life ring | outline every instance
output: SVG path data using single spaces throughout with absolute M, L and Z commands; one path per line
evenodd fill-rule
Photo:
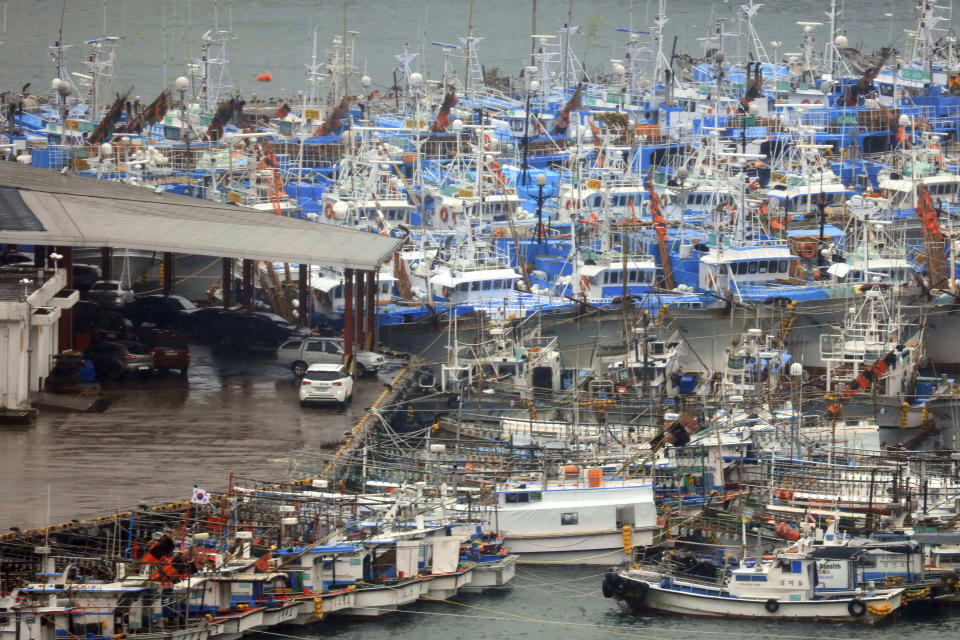
M 847 608 L 850 615 L 855 618 L 859 618 L 866 614 L 867 607 L 863 600 L 854 597 L 848 604 Z
M 778 611 L 780 606 L 778 601 L 772 598 L 765 601 L 764 607 L 768 613 L 774 614 Z
M 484 133 L 483 137 L 484 145 L 484 149 L 488 151 L 490 150 L 491 146 L 491 139 L 489 135 Z
M 500 238 L 502 237 L 502 232 L 500 228 L 498 227 L 497 226 L 494 230 L 494 233 L 495 237 Z
M 440 208 L 439 213 L 440 220 L 444 222 L 447 222 L 449 218 L 449 209 L 445 206 Z
M 569 210 L 572 209 L 573 205 L 573 201 L 569 199 L 567 199 L 565 205 L 565 209 Z
M 328 202 L 324 208 L 324 213 L 327 218 L 332 219 L 335 217 L 334 207 L 333 207 L 332 203 Z
M 590 290 L 590 284 L 589 277 L 584 275 L 580 277 L 580 290 L 585 293 Z
M 448 287 L 444 286 L 443 288 L 442 286 L 442 296 L 445 298 L 449 298 L 450 294 L 450 290 Z
M 799 248 L 798 252 L 800 256 L 806 259 L 813 259 L 816 255 L 816 246 L 812 243 L 807 242 L 801 245 Z

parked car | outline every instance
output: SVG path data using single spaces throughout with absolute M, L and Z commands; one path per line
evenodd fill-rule
M 161 295 L 146 295 L 137 298 L 123 309 L 124 315 L 132 321 L 136 327 L 144 323 L 151 323 L 158 326 L 181 329 L 186 326 L 188 316 L 197 311 L 198 307 L 185 297 L 174 295 L 167 296 Z
M 157 371 L 162 373 L 175 368 L 183 376 L 187 375 L 191 360 L 190 350 L 184 338 L 180 334 L 164 329 L 150 328 L 141 330 L 141 336 L 145 345 L 149 350 L 153 358 L 153 366 Z
M 0 265 L 4 266 L 13 265 L 23 265 L 32 264 L 34 261 L 34 256 L 32 253 L 28 253 L 16 251 L 8 251 L 0 255 Z
M 214 306 L 200 307 L 194 312 L 183 318 L 183 324 L 181 329 L 190 336 L 192 340 L 203 343 L 209 343 L 214 341 L 218 334 L 218 318 L 222 313 L 230 311 L 221 306 Z
M 333 401 L 343 406 L 352 401 L 353 385 L 352 377 L 344 365 L 323 363 L 310 365 L 305 372 L 299 386 L 299 396 L 301 408 L 313 402 Z
M 148 349 L 142 344 L 131 341 L 118 341 L 114 342 L 97 342 L 85 351 L 85 357 L 93 363 L 99 380 L 107 379 L 116 380 L 122 379 L 127 373 L 147 374 L 153 372 L 153 359 Z
M 310 329 L 303 327 L 299 327 L 295 324 L 288 321 L 280 315 L 271 312 L 261 311 L 253 311 L 252 314 L 269 319 L 279 327 L 287 331 L 292 335 L 310 335 Z
M 100 268 L 94 265 L 82 264 L 72 264 L 72 288 L 85 292 L 89 290 L 97 281 L 100 281 L 102 276 Z
M 275 351 L 278 346 L 291 337 L 290 331 L 269 319 L 256 314 L 242 311 L 223 311 L 212 319 L 213 338 L 212 343 L 218 346 L 241 350 L 254 351 Z
M 296 376 L 303 376 L 310 365 L 319 363 L 336 364 L 344 364 L 344 341 L 340 338 L 318 337 L 292 339 L 282 344 L 277 351 L 276 358 L 278 364 L 291 369 Z M 360 376 L 376 373 L 384 363 L 384 358 L 378 353 L 362 350 L 356 353 L 356 370 Z
M 134 300 L 134 294 L 132 289 L 120 281 L 114 280 L 101 280 L 94 283 L 91 287 L 88 296 L 90 300 L 97 303 L 106 308 L 121 309 Z

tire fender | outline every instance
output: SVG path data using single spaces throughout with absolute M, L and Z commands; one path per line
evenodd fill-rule
M 774 614 L 778 611 L 780 606 L 779 602 L 775 599 L 771 598 L 765 602 L 764 607 L 768 613 Z

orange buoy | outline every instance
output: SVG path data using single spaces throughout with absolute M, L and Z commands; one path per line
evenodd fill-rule
M 266 73 L 262 73 L 257 75 L 257 81 L 264 82 L 270 82 L 272 79 L 271 73 L 267 72 Z

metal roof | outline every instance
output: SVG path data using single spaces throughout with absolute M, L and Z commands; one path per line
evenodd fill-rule
M 111 247 L 295 263 L 338 265 L 347 268 L 374 270 L 400 246 L 401 239 L 286 217 L 227 204 L 157 192 L 151 189 L 69 175 L 10 162 L 0 162 L 0 242 L 57 246 Z

